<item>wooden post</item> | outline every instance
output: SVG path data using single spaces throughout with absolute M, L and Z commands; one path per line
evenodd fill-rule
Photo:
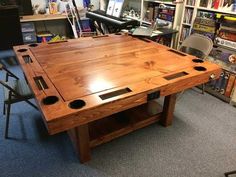
M 82 163 L 89 161 L 91 159 L 91 155 L 89 143 L 89 137 L 88 124 L 87 124 L 80 126 L 76 128 L 77 130 L 77 137 L 78 141 L 77 143 L 79 155 L 80 161 Z
M 160 121 L 161 124 L 166 127 L 171 125 L 173 120 L 173 114 L 175 106 L 176 100 L 176 94 L 171 94 L 173 95 L 169 95 L 165 97 L 163 109 L 162 115 Z
M 89 138 L 88 124 L 86 124 L 77 127 L 73 129 L 68 131 L 68 133 L 75 147 L 77 153 L 79 157 L 81 163 L 84 163 L 90 160 L 91 159 L 91 155 L 89 143 L 90 139 Z

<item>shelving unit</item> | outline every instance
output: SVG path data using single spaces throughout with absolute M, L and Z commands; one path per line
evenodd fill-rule
M 178 47 L 186 37 L 190 35 L 192 30 L 196 28 L 196 26 L 194 26 L 194 21 L 199 11 L 216 13 L 221 13 L 233 15 L 236 15 L 236 12 L 226 11 L 222 9 L 217 9 L 202 7 L 200 7 L 200 0 L 186 0 L 181 4 L 170 2 L 150 0 L 140 0 L 141 4 L 141 18 L 138 20 L 143 23 L 144 22 L 148 24 L 152 24 L 150 23 L 152 22 L 144 20 L 144 18 L 148 9 L 148 5 L 149 3 L 162 4 L 175 7 L 175 13 L 173 23 L 173 29 L 179 30 L 179 34 L 178 34 L 176 39 L 174 41 L 172 38 L 172 42 L 171 46 L 175 48 L 179 48 Z M 236 75 L 236 64 L 234 65 L 229 64 L 214 58 L 209 58 L 210 61 L 215 63 L 221 66 L 225 72 L 229 72 L 234 75 Z M 212 89 L 208 87 L 206 90 L 213 95 L 227 102 L 231 102 L 230 95 L 224 96 L 226 95 L 222 94 L 214 89 Z M 235 91 L 233 92 L 236 92 L 236 88 L 234 89 Z M 182 17 L 181 19 L 178 17 Z
M 128 18 L 137 20 L 141 23 L 139 24 L 151 25 L 155 19 L 151 20 L 153 21 L 148 21 L 145 17 L 148 10 L 148 4 L 151 3 L 152 3 L 158 6 L 161 4 L 175 8 L 175 14 L 172 16 L 174 17 L 172 25 L 172 29 L 179 31 L 180 26 L 180 22 L 181 22 L 179 17 L 182 16 L 183 5 L 182 1 L 181 3 L 178 3 L 170 1 L 152 0 L 129 0 L 127 4 L 126 2 L 126 7 L 128 3 L 130 5 L 128 6 L 135 8 L 138 12 L 137 8 L 141 7 L 140 8 L 140 18 L 133 17 L 127 16 Z M 171 47 L 176 48 L 178 43 L 177 44 L 178 38 L 178 34 L 173 36 L 171 42 Z
M 226 102 L 231 103 L 233 104 L 232 101 L 234 101 L 234 106 L 235 104 L 236 106 L 236 98 L 232 96 L 235 91 L 235 95 L 236 93 L 236 64 L 232 64 L 228 62 L 217 59 L 217 56 L 209 56 L 207 60 L 213 63 L 215 63 L 221 66 L 223 70 L 223 73 L 229 73 L 227 74 L 231 77 L 234 77 L 233 85 L 232 86 L 232 81 L 229 81 L 229 76 L 228 78 L 224 78 L 223 82 L 222 79 L 223 78 L 217 79 L 222 81 L 220 82 L 223 83 L 220 87 L 223 88 L 223 92 L 220 90 L 218 90 L 211 86 L 206 87 L 206 91 L 211 94 L 217 97 Z M 230 94 L 229 91 L 226 95 L 225 90 L 230 87 L 231 87 L 230 85 L 231 83 L 232 87 L 230 90 Z M 236 51 L 233 51 L 231 52 L 236 54 Z M 214 50 L 218 50 L 220 49 L 216 49 Z M 225 87 L 224 85 L 225 82 Z M 224 81 L 225 80 L 227 81 Z
M 215 96 L 228 103 L 230 103 L 232 98 L 233 92 L 235 92 L 236 86 L 236 82 L 235 77 L 236 79 L 236 73 L 234 72 L 229 71 L 227 67 L 222 67 L 223 71 L 219 79 L 215 81 L 213 82 L 215 83 L 208 82 L 206 85 L 206 86 L 205 90 L 209 93 Z M 219 61 L 218 61 L 213 62 L 219 64 Z M 234 101 L 236 101 L 235 99 Z
M 183 6 L 183 14 L 181 19 L 181 23 L 179 32 L 178 45 L 178 47 L 186 37 L 190 35 L 193 25 L 194 20 L 196 16 L 197 10 L 197 0 L 185 0 Z M 193 15 L 188 15 L 188 13 L 190 13 Z M 190 18 L 188 20 L 188 17 L 192 17 Z
M 191 34 L 189 33 L 186 34 L 186 29 L 188 29 L 187 31 L 191 32 L 192 31 L 194 19 L 195 19 L 198 11 L 205 11 L 219 13 L 234 15 L 236 15 L 236 12 L 234 12 L 227 10 L 223 10 L 222 8 L 216 9 L 212 8 L 202 7 L 200 5 L 200 0 L 185 0 L 183 6 L 183 14 L 185 15 L 182 15 L 181 23 L 179 32 L 178 45 L 179 46 L 184 39 L 189 35 Z M 185 22 L 186 14 L 185 14 L 187 10 L 188 10 L 190 9 L 192 10 L 192 14 L 190 22 L 188 23 Z M 184 36 L 183 34 L 184 32 Z
M 223 45 L 220 42 L 219 44 L 216 42 L 218 37 L 222 40 L 226 38 L 220 35 L 220 34 L 227 23 L 225 21 L 222 25 L 222 21 L 221 24 L 218 34 L 217 32 L 217 36 L 214 41 L 214 47 L 212 51 L 213 52 L 210 56 L 208 60 L 210 60 L 215 63 L 221 66 L 222 67 L 224 76 L 217 80 L 220 84 L 221 82 L 221 87 L 220 85 L 221 90 L 218 89 L 218 90 L 211 87 L 208 88 L 208 92 L 227 102 L 233 104 L 231 105 L 236 105 L 236 63 L 233 63 L 235 64 L 229 62 L 230 57 L 235 56 L 236 54 L 236 49 L 232 47 L 227 47 Z M 227 16 L 228 14 L 223 13 Z M 236 18 L 236 15 L 233 17 Z M 228 18 L 230 17 L 225 17 Z
M 149 3 L 153 3 L 157 5 L 158 7 L 161 4 L 175 8 L 175 14 L 173 16 L 174 18 L 172 24 L 172 29 L 180 31 L 179 30 L 180 26 L 180 22 L 181 22 L 179 17 L 182 16 L 183 4 L 184 3 L 178 3 L 166 1 L 152 0 L 141 0 L 141 22 L 148 23 L 146 24 L 151 24 L 151 22 L 144 19 L 146 13 L 148 9 L 148 5 Z M 171 47 L 175 48 L 177 47 L 178 35 L 175 35 L 171 40 Z
M 200 4 L 201 0 L 186 0 L 183 5 L 183 14 L 181 21 L 179 38 L 178 39 L 178 46 L 180 46 L 182 42 L 186 37 L 190 35 L 194 27 L 194 21 L 200 11 L 202 12 L 217 13 L 222 13 L 226 15 L 235 15 L 236 17 L 236 12 L 233 12 L 228 9 L 229 10 L 223 10 L 223 8 L 214 9 L 214 8 L 201 7 Z M 216 55 L 213 59 L 213 56 L 211 56 L 206 59 L 217 64 L 221 66 L 224 72 L 229 73 L 233 75 L 236 75 L 236 64 L 231 64 L 220 60 L 216 58 Z M 231 96 L 228 94 L 225 95 L 224 93 L 217 90 L 213 87 L 206 87 L 206 91 L 215 96 L 221 99 L 226 102 L 230 103 L 231 101 Z M 215 42 L 214 46 L 222 48 L 229 49 L 234 53 L 236 54 L 236 50 L 224 46 L 218 45 Z M 186 19 L 186 14 L 190 12 L 187 11 L 192 11 L 191 19 Z M 236 82 L 235 80 L 234 90 L 233 88 L 232 93 L 235 92 L 236 94 Z M 236 104 L 236 99 L 235 101 L 235 106 Z M 209 5 L 205 5 L 207 6 L 209 7 Z
M 211 9 L 204 7 L 197 7 L 198 10 L 201 10 L 214 12 L 228 14 L 232 14 L 236 15 L 236 12 L 221 10 L 222 9 L 217 9 L 209 8 Z
M 141 0 L 126 0 L 128 1 L 124 1 L 123 8 L 123 16 L 125 15 L 126 18 L 139 21 L 140 23 L 141 21 L 140 13 L 141 11 Z
M 163 1 L 147 0 L 141 0 L 141 18 L 143 21 L 146 12 L 147 12 L 148 3 L 153 3 L 166 5 L 175 7 L 175 13 L 173 21 L 174 22 L 173 25 L 173 29 L 177 29 L 178 30 L 180 23 L 179 16 L 183 15 L 182 14 L 182 7 L 183 7 L 182 3 L 178 3 L 170 2 Z M 150 23 L 149 21 L 148 23 Z

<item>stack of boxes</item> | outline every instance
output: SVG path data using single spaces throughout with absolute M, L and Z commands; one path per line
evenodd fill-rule
M 23 39 L 23 42 L 26 44 L 33 43 L 37 42 L 36 35 L 35 27 L 33 22 L 23 22 L 25 23 L 21 23 L 21 27 Z

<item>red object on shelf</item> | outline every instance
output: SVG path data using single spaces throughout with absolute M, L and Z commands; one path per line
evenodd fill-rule
M 217 9 L 218 9 L 220 4 L 220 0 L 212 0 L 212 8 Z

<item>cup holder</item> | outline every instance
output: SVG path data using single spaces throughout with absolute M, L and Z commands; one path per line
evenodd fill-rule
M 69 103 L 69 107 L 73 109 L 79 109 L 86 105 L 85 101 L 81 100 L 75 100 Z
M 195 66 L 194 69 L 198 71 L 206 71 L 207 69 L 205 67 L 199 66 Z
M 39 45 L 35 43 L 32 44 L 29 44 L 29 47 L 37 47 Z
M 205 62 L 201 59 L 198 58 L 191 60 L 196 63 L 201 63 Z
M 28 50 L 26 49 L 20 49 L 16 51 L 20 52 L 26 52 Z
M 51 105 L 56 103 L 59 99 L 57 96 L 49 96 L 45 97 L 42 101 L 44 105 Z

